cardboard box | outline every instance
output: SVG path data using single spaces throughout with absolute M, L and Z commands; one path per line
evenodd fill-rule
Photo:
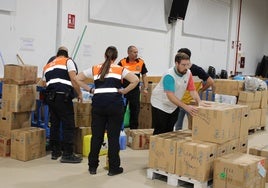
M 233 80 L 225 79 L 215 79 L 214 82 L 214 87 L 215 93 L 220 94 L 236 96 L 240 95 L 239 94 L 239 92 L 243 90 L 244 81 Z
M 240 124 L 240 132 L 239 137 L 246 137 L 248 136 L 248 132 L 250 125 L 250 108 L 248 106 L 244 105 L 236 105 L 237 107 L 239 106 L 243 107 L 241 109 Z
M 35 111 L 36 107 L 36 85 L 20 85 L 8 84 L 4 84 L 3 87 L 2 103 L 2 107 L 3 111 L 14 112 L 20 112 Z
M 91 125 L 91 116 L 92 118 L 91 113 L 91 101 L 85 101 L 82 103 L 75 100 L 73 101 L 74 107 L 74 113 L 75 127 L 90 127 Z
M 254 187 L 259 188 L 265 188 L 265 176 L 266 178 L 265 168 L 266 162 L 264 157 L 255 156 L 241 153 L 234 153 L 225 155 L 214 160 L 214 164 L 213 187 L 220 188 L 250 188 Z
M 82 103 L 78 102 L 74 100 L 73 103 L 74 107 L 75 121 L 75 126 L 78 127 L 90 127 L 91 125 L 91 107 L 91 101 L 86 101 Z
M 241 153 L 247 153 L 248 145 L 248 136 L 244 137 L 239 138 L 238 147 L 238 151 Z
M 193 116 L 193 121 L 192 136 L 193 140 L 198 140 L 211 142 L 220 144 L 235 139 L 239 138 L 240 130 L 241 116 L 242 106 L 240 109 L 239 106 L 227 104 L 219 103 L 215 103 L 211 102 L 211 107 L 198 107 L 198 114 L 195 116 Z
M 81 154 L 83 153 L 83 142 L 84 136 L 92 134 L 91 133 L 91 127 L 79 127 L 75 128 L 74 144 L 74 149 L 76 153 Z
M 227 150 L 228 148 L 228 150 L 226 154 L 232 153 L 239 152 L 239 150 L 242 148 L 239 148 L 239 143 L 240 145 L 239 140 L 241 139 L 234 139 L 230 141 L 229 141 L 226 143 L 228 147 Z M 246 146 L 247 148 L 247 145 Z
M 176 148 L 175 163 L 176 167 L 175 165 L 175 174 L 181 176 L 184 174 L 183 167 L 182 169 L 183 163 L 185 162 L 184 159 L 185 152 L 184 154 L 184 149 L 183 147 L 185 142 L 190 142 L 191 140 L 192 139 L 185 138 L 181 138 L 176 141 Z
M 4 67 L 4 77 L 3 82 L 6 84 L 15 84 L 20 85 L 31 84 L 35 84 L 37 81 L 37 72 L 38 68 L 37 66 L 29 65 L 8 64 L 7 64 Z
M 131 129 L 133 130 L 128 130 L 126 131 L 127 137 L 127 146 L 135 150 L 138 150 L 149 149 L 150 137 L 153 133 L 153 129 Z
M 11 130 L 16 129 L 27 127 L 30 127 L 31 125 L 31 112 L 8 112 L 1 110 L 0 111 L 0 135 L 10 138 L 11 136 Z
M 268 168 L 268 145 L 261 145 L 261 144 L 257 146 L 251 146 L 249 149 L 249 154 L 258 156 L 265 157 L 266 159 L 266 166 L 265 168 L 267 172 Z M 266 182 L 268 182 L 268 173 L 266 173 Z
M 260 126 L 262 127 L 267 125 L 267 108 L 263 108 L 261 109 L 261 113 Z
M 150 137 L 149 155 L 149 162 L 148 166 L 151 168 L 157 169 L 174 174 L 176 171 L 176 166 L 177 162 L 182 164 L 182 158 L 179 157 L 183 154 L 181 148 L 182 147 L 179 147 L 180 144 L 186 142 L 191 141 L 191 133 L 182 131 L 174 131 L 176 132 L 172 132 L 156 135 L 154 135 Z M 182 173 L 178 169 L 178 174 Z
M 10 155 L 11 139 L 0 135 L 0 157 L 9 157 Z
M 267 94 L 268 94 L 267 90 L 263 90 L 265 91 L 261 91 L 261 101 L 260 108 L 263 108 L 261 109 L 266 108 L 267 108 L 267 101 L 268 99 Z
M 150 105 L 151 95 L 154 88 L 157 84 L 158 83 L 149 83 L 148 86 L 148 91 L 147 89 L 148 93 L 146 94 L 145 95 L 142 91 L 141 93 L 140 96 L 141 94 L 141 98 L 140 102 L 143 103 L 149 103 Z
M 261 126 L 261 118 L 262 110 L 260 109 L 253 109 L 250 111 L 249 120 L 249 129 L 253 129 L 258 128 Z
M 182 171 L 182 175 L 202 182 L 211 180 L 212 179 L 213 173 L 213 162 L 216 157 L 217 153 L 217 144 L 206 142 L 196 141 L 193 141 L 189 142 L 185 142 L 182 147 L 183 149 L 183 161 L 181 165 Z
M 252 91 L 241 91 L 239 94 L 238 100 L 238 104 L 247 105 L 251 108 L 249 109 L 256 109 L 260 108 L 261 104 L 262 92 L 260 91 L 250 92 Z
M 175 173 L 176 147 L 176 142 L 179 140 L 184 140 L 181 138 L 177 138 L 176 136 L 167 134 L 159 134 L 161 135 L 157 135 L 151 136 L 150 140 L 149 155 L 149 162 L 148 166 L 151 168 L 162 170 L 169 173 Z
M 139 120 L 139 124 L 138 128 L 141 129 L 151 129 L 152 127 L 152 119 L 151 104 L 149 103 L 140 103 L 140 107 Z
M 11 158 L 23 161 L 27 161 L 45 156 L 46 154 L 46 137 L 45 130 L 41 128 L 33 127 L 27 127 L 29 128 L 24 128 L 12 130 L 11 133 Z

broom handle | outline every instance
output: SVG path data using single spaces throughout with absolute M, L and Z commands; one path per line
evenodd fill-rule
M 1 61 L 4 68 L 5 64 L 1 51 L 0 53 Z
M 80 39 L 77 47 L 74 55 L 73 60 L 74 60 L 77 54 L 79 48 L 81 44 L 81 42 L 85 33 L 86 29 L 87 29 L 87 25 L 85 25 L 82 35 Z
M 24 65 L 24 63 L 20 56 L 18 55 L 20 54 L 16 54 L 16 55 L 20 62 Z

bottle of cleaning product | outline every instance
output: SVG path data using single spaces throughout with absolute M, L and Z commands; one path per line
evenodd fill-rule
M 120 133 L 119 144 L 120 142 L 120 150 L 125 150 L 126 149 L 127 141 L 127 137 L 125 132 L 123 128 Z

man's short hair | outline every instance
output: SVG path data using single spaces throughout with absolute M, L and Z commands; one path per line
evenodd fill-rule
M 68 54 L 68 49 L 64 46 L 62 46 L 58 48 L 58 51 L 56 56 L 58 57 L 59 56 L 63 56 L 67 58 L 69 57 Z
M 176 54 L 175 58 L 175 62 L 176 62 L 180 63 L 182 59 L 183 60 L 189 60 L 190 59 L 188 55 L 186 53 L 180 52 Z
M 191 51 L 187 48 L 182 48 L 178 50 L 178 53 L 182 52 L 187 54 L 189 57 L 190 59 L 191 57 Z

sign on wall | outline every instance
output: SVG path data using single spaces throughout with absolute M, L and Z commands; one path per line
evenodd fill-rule
M 67 27 L 70 29 L 74 29 L 75 27 L 75 15 L 73 14 L 68 14 L 68 22 Z

